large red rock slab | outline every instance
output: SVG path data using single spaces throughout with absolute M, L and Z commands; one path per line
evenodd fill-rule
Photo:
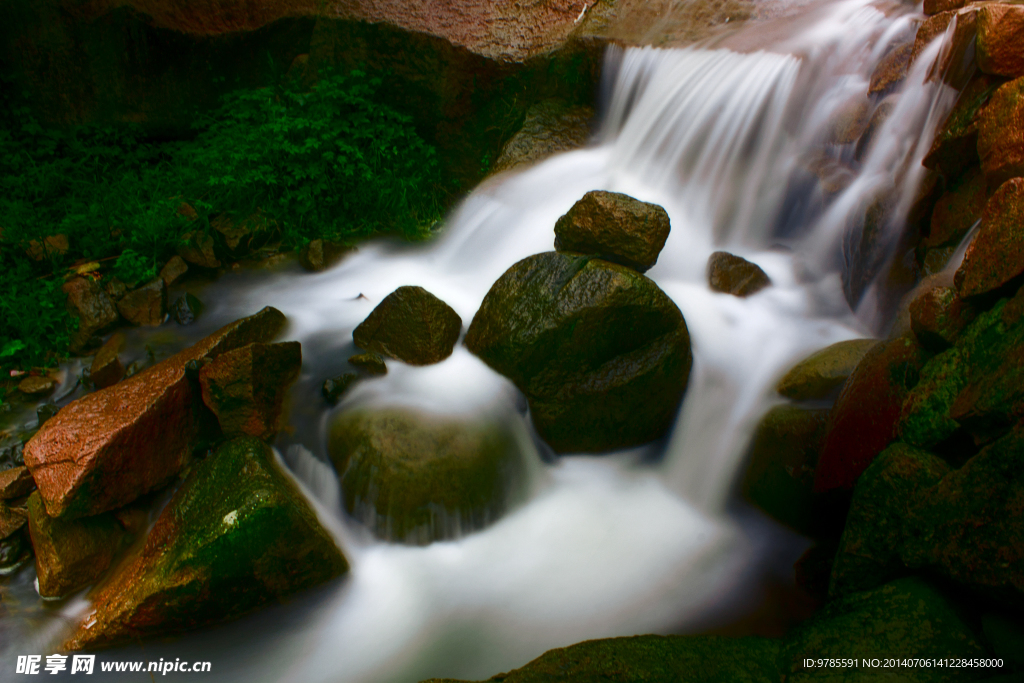
M 1024 7 L 1015 4 L 993 3 L 981 6 L 978 12 L 976 58 L 979 69 L 986 73 L 1016 78 L 1024 75 Z
M 902 336 L 877 345 L 870 350 L 845 383 L 829 417 L 829 425 L 815 474 L 814 489 L 818 493 L 838 489 L 851 490 L 860 475 L 897 435 L 897 426 L 905 399 L 909 391 L 917 382 L 924 359 L 924 352 L 912 336 Z
M 66 406 L 43 426 L 24 447 L 25 464 L 30 468 L 50 517 L 72 518 L 93 515 L 122 506 L 174 478 L 187 463 L 199 436 L 196 412 L 199 396 L 185 372 L 189 361 L 205 359 L 254 342 L 269 340 L 281 330 L 286 319 L 278 310 L 268 307 L 256 314 L 227 325 L 195 345 L 122 382 L 82 398 Z
M 1024 223 L 1024 178 L 1013 178 L 999 187 L 985 206 L 979 230 L 966 252 L 962 263 L 954 278 L 960 296 L 965 298 L 982 294 L 995 290 L 1024 272 L 1024 232 L 1021 228 Z
M 993 93 L 979 120 L 977 149 L 982 168 L 990 187 L 995 187 L 1009 179 L 1024 175 L 1024 78 L 1019 78 L 1002 85 Z

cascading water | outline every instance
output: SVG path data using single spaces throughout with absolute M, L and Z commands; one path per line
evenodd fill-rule
M 817 6 L 756 53 L 728 49 L 750 39 L 734 35 L 702 49 L 610 49 L 605 76 L 609 95 L 595 147 L 560 155 L 526 171 L 489 180 L 465 200 L 438 241 L 425 247 L 367 244 L 335 269 L 316 275 L 287 271 L 225 277 L 207 289 L 204 298 L 214 306 L 196 330 L 201 334 L 267 304 L 283 310 L 290 320 L 286 338 L 301 340 L 306 361 L 293 404 L 294 433 L 279 444 L 286 461 L 351 560 L 352 572 L 341 584 L 209 633 L 119 650 L 109 658 L 212 660 L 216 676 L 195 675 L 195 681 L 412 681 L 433 676 L 481 678 L 522 664 L 548 649 L 595 637 L 684 630 L 707 623 L 729 598 L 754 590 L 773 552 L 792 562 L 801 541 L 751 513 L 737 514 L 729 496 L 755 423 L 774 401 L 773 383 L 794 361 L 819 348 L 879 326 L 875 308 L 862 321 L 852 314 L 843 290 L 843 246 L 853 217 L 884 188 L 893 199 L 890 225 L 897 226 L 908 209 L 933 126 L 953 101 L 951 89 L 925 79 L 939 46 L 931 47 L 912 68 L 892 115 L 875 134 L 875 143 L 857 160 L 854 145 L 827 142 L 828 125 L 853 96 L 866 92 L 868 77 L 891 41 L 911 30 L 908 16 L 889 17 L 863 0 Z M 602 457 L 566 457 L 544 464 L 544 445 L 535 446 L 516 390 L 460 346 L 444 363 L 422 369 L 391 362 L 389 375 L 360 384 L 337 410 L 365 404 L 411 404 L 432 412 L 498 415 L 517 424 L 533 478 L 528 499 L 493 525 L 457 540 L 415 548 L 376 540 L 341 515 L 337 482 L 324 454 L 326 414 L 315 394 L 318 381 L 343 368 L 353 329 L 383 297 L 401 285 L 422 285 L 470 321 L 491 284 L 515 261 L 552 248 L 554 221 L 588 190 L 617 190 L 666 207 L 673 229 L 656 266 L 647 273 L 681 308 L 691 332 L 695 363 L 680 418 L 666 443 Z M 721 248 L 760 264 L 774 285 L 746 300 L 710 291 L 706 285 L 706 259 Z M 7 654 L 45 650 L 58 638 L 62 623 L 52 615 L 14 639 Z M 824 158 L 846 170 L 846 189 L 828 195 L 807 179 L 810 162 Z M 82 614 L 88 607 L 81 600 L 61 609 L 63 619 Z

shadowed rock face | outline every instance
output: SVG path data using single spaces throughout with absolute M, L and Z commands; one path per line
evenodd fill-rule
M 796 400 L 828 399 L 835 390 L 839 389 L 870 349 L 879 343 L 875 339 L 855 339 L 836 343 L 818 351 L 791 368 L 779 382 L 776 388 L 781 395 Z
M 72 650 L 103 647 L 140 638 L 175 633 L 234 618 L 257 607 L 336 578 L 348 570 L 347 561 L 317 519 L 312 509 L 274 460 L 269 447 L 253 437 L 243 437 L 227 443 L 191 471 L 157 521 L 139 555 L 116 574 L 94 597 L 95 612 L 87 618 L 64 646 Z
M 663 436 L 673 422 L 687 384 L 692 359 L 688 331 L 679 309 L 652 281 L 631 269 L 595 258 L 550 251 L 526 258 L 513 266 L 492 286 L 471 324 L 465 340 L 466 347 L 499 373 L 508 377 L 527 395 L 534 424 L 543 439 L 558 452 L 602 452 L 641 445 Z
M 123 505 L 171 480 L 185 466 L 199 437 L 196 410 L 200 403 L 197 390 L 186 376 L 185 367 L 190 361 L 215 357 L 221 353 L 257 341 L 267 341 L 282 329 L 286 318 L 276 309 L 266 308 L 255 315 L 236 321 L 174 356 L 126 380 L 75 401 L 51 418 L 25 446 L 24 458 L 40 490 L 48 515 L 71 518 L 97 514 Z
M 451 307 L 421 287 L 403 286 L 388 295 L 353 332 L 353 340 L 361 348 L 414 365 L 427 365 L 439 362 L 451 355 L 461 331 L 462 320 Z

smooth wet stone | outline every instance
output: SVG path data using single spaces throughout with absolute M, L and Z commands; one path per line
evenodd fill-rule
M 325 400 L 332 405 L 337 403 L 340 399 L 360 378 L 358 373 L 344 373 L 335 377 L 325 380 L 321 387 L 321 393 Z
M 78 319 L 78 330 L 72 335 L 71 344 L 72 351 L 78 351 L 86 347 L 94 335 L 115 324 L 119 319 L 118 312 L 114 304 L 100 286 L 90 278 L 78 277 L 65 283 L 61 288 L 67 296 L 66 306 L 69 313 Z
M 277 309 L 268 308 L 226 326 L 184 351 L 123 381 L 72 402 L 51 419 L 25 445 L 24 456 L 51 516 L 71 518 L 92 515 L 122 506 L 173 479 L 190 460 L 193 447 L 199 443 L 198 392 L 186 376 L 185 367 L 190 361 L 205 359 L 254 342 L 271 340 L 283 327 L 286 319 Z
M 63 647 L 70 650 L 96 649 L 156 636 L 182 633 L 213 623 L 222 622 L 335 579 L 348 571 L 348 562 L 294 483 L 280 468 L 268 446 L 253 437 L 244 437 L 228 442 L 193 468 L 159 517 L 137 556 L 115 574 L 93 597 L 94 612 L 85 618 Z
M 461 332 L 462 320 L 451 307 L 421 287 L 404 285 L 388 295 L 353 332 L 353 339 L 360 348 L 414 365 L 427 365 L 439 362 L 450 356 Z
M 22 393 L 31 396 L 42 396 L 51 392 L 56 387 L 58 383 L 56 379 L 48 376 L 31 376 L 21 380 L 18 385 L 18 390 Z
M 198 373 L 203 402 L 216 416 L 224 436 L 249 435 L 269 441 L 281 428 L 284 399 L 288 389 L 298 376 L 302 365 L 301 347 L 299 341 L 271 344 L 255 343 L 221 354 L 204 365 Z
M 512 380 L 527 397 L 533 422 L 540 436 L 558 453 L 578 452 L 599 453 L 642 445 L 663 436 L 673 424 L 688 381 L 692 359 L 688 332 L 680 310 L 654 282 L 632 269 L 591 257 L 549 251 L 526 258 L 511 267 L 489 290 L 466 335 L 465 346 L 492 368 Z
M 163 322 L 167 308 L 167 299 L 166 286 L 163 279 L 158 277 L 126 294 L 117 302 L 117 309 L 124 318 L 133 324 L 144 326 L 158 326 Z
M 90 379 L 99 390 L 114 385 L 125 377 L 125 369 L 120 359 L 119 355 L 125 347 L 126 339 L 122 333 L 115 333 L 104 344 L 96 354 L 90 369 Z
M 951 469 L 946 463 L 932 454 L 905 444 L 898 443 L 891 446 L 878 456 L 857 482 L 846 523 L 833 564 L 828 595 L 835 597 L 874 588 L 907 573 L 900 557 L 900 549 L 904 539 L 903 523 L 910 507 L 920 492 L 939 482 Z
M 451 539 L 484 527 L 496 520 L 515 502 L 526 482 L 523 459 L 511 430 L 499 424 L 428 415 L 403 408 L 347 411 L 335 418 L 330 428 L 329 452 L 340 480 L 345 510 L 384 540 L 423 545 L 436 540 Z
M 1024 231 L 1019 229 L 1024 219 L 1024 178 L 1014 178 L 1001 185 L 994 193 L 983 211 L 978 232 L 967 249 L 960 267 L 955 275 L 955 283 L 960 296 L 966 298 L 990 292 L 1006 284 L 1024 272 Z
M 655 264 L 670 232 L 670 221 L 667 213 L 661 206 L 641 201 L 625 194 L 602 191 L 590 191 L 567 212 L 555 224 L 555 250 L 590 255 L 644 272 Z
M 188 265 L 181 256 L 175 255 L 164 265 L 159 274 L 159 276 L 164 282 L 167 287 L 174 285 L 186 275 L 188 271 Z
M 836 343 L 818 351 L 796 365 L 780 380 L 776 387 L 779 394 L 794 400 L 811 400 L 828 398 L 842 385 L 871 348 L 878 344 L 878 340 L 866 339 L 855 339 Z
M 111 512 L 73 520 L 54 519 L 47 514 L 40 495 L 37 491 L 31 495 L 28 502 L 29 529 L 35 556 L 40 596 L 47 598 L 60 598 L 79 590 L 95 582 L 111 566 L 126 540 L 125 530 Z
M 771 285 L 771 281 L 761 268 L 755 264 L 741 257 L 720 251 L 712 254 L 708 260 L 707 275 L 710 288 L 715 291 L 734 295 L 740 297 L 749 296 Z
M 348 360 L 350 364 L 369 375 L 378 376 L 387 374 L 387 367 L 384 359 L 380 354 L 372 353 L 364 353 L 351 356 Z
M 534 104 L 527 110 L 522 127 L 505 143 L 492 169 L 494 173 L 535 164 L 557 153 L 582 147 L 590 136 L 590 123 L 595 115 L 593 108 L 586 106 L 572 106 L 562 101 L 549 99 Z
M 17 466 L 9 469 L 0 470 L 0 500 L 9 500 L 19 498 L 28 494 L 35 488 L 35 484 L 27 467 L 21 466 Z
M 190 293 L 185 293 L 176 300 L 171 307 L 170 312 L 172 318 L 180 325 L 186 326 L 195 322 L 202 313 L 204 307 L 201 301 L 195 296 Z

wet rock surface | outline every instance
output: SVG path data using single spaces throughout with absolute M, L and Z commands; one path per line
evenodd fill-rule
M 170 312 L 172 318 L 180 325 L 189 325 L 196 321 L 202 313 L 204 307 L 201 301 L 189 292 L 180 296 L 171 307 Z
M 71 341 L 72 352 L 88 346 L 93 335 L 114 325 L 119 319 L 118 312 L 110 298 L 93 279 L 79 277 L 66 283 L 61 287 L 67 296 L 67 307 L 72 316 L 78 318 L 78 329 L 74 334 Z
M 348 571 L 348 562 L 293 483 L 280 469 L 268 447 L 256 438 L 246 437 L 230 441 L 192 469 L 151 530 L 139 555 L 115 574 L 94 597 L 95 610 L 64 645 L 70 650 L 95 649 L 153 636 L 178 633 L 209 624 L 232 619 L 261 606 L 334 579 Z
M 114 333 L 104 344 L 96 354 L 90 368 L 90 379 L 99 390 L 114 385 L 125 377 L 125 369 L 118 355 L 123 351 L 126 341 L 125 336 L 121 333 Z
M 511 379 L 528 397 L 533 422 L 542 438 L 558 452 L 602 452 L 644 444 L 664 435 L 673 422 L 687 384 L 692 360 L 688 332 L 680 310 L 653 282 L 632 269 L 590 257 L 550 252 L 529 257 L 514 265 L 492 286 L 471 324 L 464 344 L 496 371 Z
M 573 106 L 559 100 L 545 100 L 532 106 L 528 109 L 522 126 L 503 147 L 493 167 L 495 173 L 535 164 L 557 153 L 583 147 L 590 135 L 590 123 L 595 115 L 593 108 L 586 106 Z
M 451 355 L 461 331 L 462 320 L 451 307 L 421 287 L 403 286 L 389 294 L 353 332 L 353 339 L 359 348 L 414 365 L 427 365 L 439 362 Z
M 1013 78 L 1024 76 L 1024 17 L 1024 8 L 1008 3 L 994 3 L 981 6 L 978 13 L 976 57 L 979 69 L 986 73 Z
M 707 272 L 709 285 L 712 290 L 741 297 L 749 296 L 769 286 L 771 281 L 761 268 L 755 264 L 735 255 L 720 251 L 712 254 L 708 262 Z
M 163 322 L 167 308 L 167 295 L 164 280 L 158 277 L 142 286 L 127 293 L 117 302 L 117 309 L 125 319 L 135 325 L 152 326 L 158 326 Z
M 965 298 L 984 294 L 1000 287 L 1024 272 L 1024 235 L 1019 227 L 1024 219 L 1024 178 L 1014 178 L 999 187 L 985 206 L 978 233 L 967 249 L 955 280 L 959 294 Z
M 499 423 L 480 423 L 431 415 L 403 409 L 383 409 L 371 411 L 361 410 L 340 414 L 330 427 L 329 452 L 339 477 L 346 511 L 384 540 L 423 545 L 438 540 L 453 539 L 486 526 L 499 518 L 521 496 L 526 471 L 514 435 Z
M 369 375 L 377 376 L 387 374 L 387 367 L 384 359 L 380 354 L 372 353 L 364 353 L 351 356 L 348 360 L 350 364 Z
M 634 269 L 642 273 L 654 266 L 670 232 L 669 216 L 661 206 L 640 201 L 625 194 L 601 191 L 593 191 L 585 194 L 555 225 L 555 250 L 590 255 Z
M 855 339 L 836 343 L 816 352 L 790 369 L 777 385 L 776 389 L 781 395 L 794 400 L 803 400 L 826 399 L 841 387 L 870 349 L 878 344 L 878 340 L 866 339 Z
M 35 484 L 27 467 L 22 465 L 0 470 L 0 500 L 5 500 L 16 499 L 26 495 L 35 488 Z

